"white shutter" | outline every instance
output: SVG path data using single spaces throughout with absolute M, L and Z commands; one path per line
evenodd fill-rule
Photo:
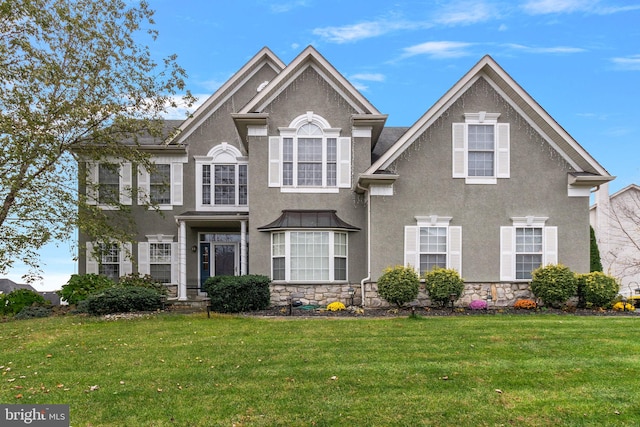
M 171 284 L 179 284 L 179 245 L 176 241 L 171 244 Z
M 87 203 L 93 205 L 98 204 L 98 194 L 96 186 L 99 184 L 98 164 L 90 162 L 86 162 L 86 189 Z
M 411 266 L 415 269 L 418 274 L 420 273 L 419 252 L 419 227 L 415 226 L 405 226 L 404 249 L 404 266 Z
M 351 188 L 351 138 L 347 137 L 340 137 L 337 141 L 337 179 L 338 187 L 343 188 Z
M 500 227 L 500 281 L 511 281 L 515 279 L 515 231 L 514 227 L 502 226 L 504 227 Z
M 120 165 L 120 177 L 119 181 L 120 185 L 119 191 L 120 195 L 120 203 L 124 205 L 131 205 L 132 203 L 131 195 L 132 183 L 132 172 L 131 163 L 125 162 Z
M 171 204 L 179 206 L 183 205 L 183 163 L 171 163 Z
M 91 242 L 86 242 L 86 269 L 85 274 L 98 274 L 99 270 L 98 265 L 98 261 L 94 258 L 93 254 L 94 244 Z
M 497 135 L 496 142 L 496 178 L 510 178 L 510 132 L 508 123 L 498 123 L 496 126 Z
M 543 242 L 544 246 L 543 265 L 556 264 L 558 263 L 557 238 L 557 227 L 553 226 L 549 227 L 543 227 Z
M 150 274 L 150 247 L 148 242 L 138 242 L 138 271 L 141 275 L 145 275 Z
M 462 263 L 462 230 L 460 226 L 449 226 L 448 229 L 448 268 L 455 269 L 462 277 L 462 269 L 461 271 Z
M 133 272 L 132 267 L 132 263 L 131 259 L 132 253 L 132 244 L 128 242 L 123 244 L 119 254 L 120 258 L 120 276 L 130 275 Z
M 466 136 L 466 125 L 463 123 L 453 123 L 452 128 L 452 178 L 465 178 L 467 174 L 467 169 L 466 160 L 467 156 L 466 151 L 467 151 Z
M 272 136 L 273 137 L 269 137 L 269 156 L 268 187 L 281 187 L 281 161 L 280 142 L 281 138 Z
M 150 185 L 150 174 L 143 165 L 137 165 L 137 187 L 138 205 L 144 205 L 149 203 Z

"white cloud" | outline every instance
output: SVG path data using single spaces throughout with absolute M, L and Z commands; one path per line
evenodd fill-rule
M 331 27 L 317 28 L 313 30 L 313 34 L 317 35 L 328 41 L 336 43 L 347 43 L 369 38 L 377 37 L 394 31 L 423 28 L 428 28 L 433 25 L 423 22 L 397 21 L 389 20 L 380 20 L 376 21 L 372 21 L 338 27 Z
M 381 82 L 385 80 L 385 76 L 383 74 L 377 73 L 358 73 L 360 74 L 355 74 L 350 76 L 350 80 L 361 80 L 370 81 Z
M 640 9 L 640 5 L 633 5 L 617 6 L 603 5 L 600 0 L 528 0 L 522 7 L 525 12 L 533 15 L 567 13 L 581 12 L 589 14 L 606 15 Z
M 617 57 L 610 59 L 618 69 L 625 70 L 640 71 L 640 54 L 633 55 L 626 57 Z
M 498 29 L 498 31 L 504 31 L 508 30 L 508 26 L 505 24 L 501 24 Z
M 173 98 L 177 105 L 177 107 L 171 107 L 167 108 L 166 112 L 162 116 L 163 118 L 169 120 L 183 120 L 187 118 L 189 114 L 190 114 L 197 110 L 212 94 L 203 94 L 201 95 L 193 95 L 198 99 L 191 107 L 187 107 L 183 101 L 181 96 L 174 96 Z
M 472 54 L 466 49 L 474 44 L 470 43 L 449 41 L 434 41 L 432 42 L 426 42 L 421 44 L 408 47 L 403 49 L 403 58 L 419 55 L 427 55 L 435 59 L 460 57 Z
M 484 1 L 470 0 L 472 1 L 453 2 L 448 4 L 435 18 L 435 22 L 446 25 L 464 25 L 487 21 L 498 17 L 495 8 Z
M 308 6 L 307 1 L 305 0 L 294 0 L 294 1 L 275 3 L 270 5 L 270 10 L 274 13 L 285 13 L 300 7 L 304 7 Z
M 577 53 L 586 52 L 586 49 L 575 47 L 564 46 L 546 47 L 537 47 L 527 46 L 519 44 L 506 44 L 507 47 L 518 50 L 531 53 L 555 53 L 559 54 L 570 53 Z

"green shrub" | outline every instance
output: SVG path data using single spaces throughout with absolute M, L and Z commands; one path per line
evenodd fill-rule
M 151 276 L 147 274 L 145 275 L 141 275 L 137 272 L 120 277 L 119 279 L 118 286 L 127 287 L 140 287 L 147 288 L 155 290 L 162 295 L 167 295 L 167 288 L 163 284 L 158 282 Z
M 26 306 L 15 315 L 13 319 L 20 319 L 41 318 L 48 317 L 52 315 L 51 307 L 45 306 L 39 306 Z
M 92 294 L 115 285 L 113 281 L 106 276 L 94 274 L 86 274 L 82 275 L 74 274 L 70 278 L 66 284 L 62 286 L 61 290 L 57 292 L 59 296 L 70 304 L 77 304 Z
M 98 315 L 136 311 L 151 311 L 159 309 L 162 305 L 161 296 L 158 292 L 152 289 L 141 287 L 112 287 L 89 296 L 84 304 L 88 313 L 92 315 Z
M 612 303 L 616 297 L 619 291 L 619 284 L 616 279 L 601 272 L 596 272 L 585 274 L 580 274 L 576 275 L 578 290 L 578 295 L 584 299 L 584 304 L 594 307 L 606 307 Z
M 0 314 L 7 315 L 14 315 L 21 311 L 25 307 L 29 307 L 35 304 L 38 305 L 45 305 L 47 303 L 43 296 L 38 293 L 28 289 L 17 289 L 5 295 L 0 295 Z
M 577 281 L 574 273 L 567 267 L 560 264 L 550 265 L 538 268 L 532 272 L 532 280 L 530 286 L 531 291 L 536 297 L 541 299 L 545 305 L 553 307 L 559 307 L 564 304 L 567 300 L 576 294 L 577 288 Z
M 457 271 L 453 269 L 435 268 L 433 270 L 429 271 L 424 274 L 425 284 L 425 288 L 429 294 L 431 301 L 434 302 L 443 307 L 450 301 L 450 295 L 454 294 L 456 300 L 460 297 L 464 289 L 464 282 Z
M 245 275 L 243 276 L 216 276 L 208 278 L 204 283 L 203 288 L 208 294 L 212 310 L 216 312 L 225 313 L 237 313 L 246 311 L 261 310 L 266 309 L 270 304 L 270 292 L 269 285 L 271 281 L 269 277 L 260 275 Z
M 420 283 L 419 277 L 415 270 L 411 267 L 407 267 L 400 265 L 387 268 L 380 277 L 377 282 L 378 294 L 389 303 L 395 304 L 400 308 L 405 304 L 416 299 L 418 295 Z

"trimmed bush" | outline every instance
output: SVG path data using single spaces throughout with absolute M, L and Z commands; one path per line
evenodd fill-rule
M 137 272 L 120 277 L 118 282 L 118 286 L 125 287 L 139 287 L 152 289 L 163 295 L 167 295 L 167 288 L 162 283 L 158 283 L 153 277 L 147 274 L 145 275 L 141 275 Z
M 85 299 L 92 294 L 107 288 L 113 287 L 115 284 L 112 280 L 105 276 L 96 274 L 86 274 L 82 275 L 74 274 L 70 278 L 67 284 L 63 285 L 60 291 L 56 293 L 64 300 L 71 304 L 76 305 L 81 301 Z
M 584 299 L 585 306 L 599 307 L 603 308 L 608 306 L 613 302 L 617 295 L 619 290 L 619 284 L 615 278 L 598 271 L 585 274 L 580 274 L 576 275 L 578 286 L 578 295 Z
M 576 294 L 577 288 L 577 281 L 574 273 L 566 266 L 559 264 L 552 264 L 535 269 L 532 273 L 532 280 L 530 285 L 530 289 L 536 297 L 541 299 L 545 305 L 553 307 L 560 307 L 570 298 Z
M 89 296 L 83 304 L 90 315 L 99 315 L 137 311 L 153 311 L 161 308 L 162 305 L 161 296 L 158 292 L 152 289 L 141 287 L 111 287 L 100 292 Z
M 17 289 L 5 295 L 0 295 L 0 314 L 7 315 L 14 315 L 20 312 L 25 307 L 29 307 L 35 304 L 38 305 L 45 305 L 47 303 L 43 296 L 38 293 L 28 289 Z
M 453 269 L 435 268 L 433 270 L 429 271 L 424 274 L 425 284 L 425 288 L 429 294 L 431 301 L 443 307 L 450 301 L 450 295 L 455 294 L 456 301 L 461 295 L 464 289 L 464 282 L 457 271 Z
M 405 304 L 416 299 L 418 295 L 420 283 L 419 277 L 415 270 L 411 267 L 407 267 L 399 265 L 394 267 L 390 267 L 385 270 L 378 280 L 377 284 L 379 296 L 388 302 L 397 305 L 399 309 Z
M 514 309 L 530 310 L 534 310 L 537 308 L 537 304 L 535 301 L 528 299 L 519 299 L 514 305 Z
M 43 306 L 39 306 L 26 306 L 15 315 L 13 319 L 18 319 L 23 320 L 21 319 L 41 318 L 48 317 L 52 315 L 51 307 Z
M 270 303 L 270 292 L 269 285 L 271 281 L 270 277 L 259 275 L 246 275 L 242 276 L 216 276 L 208 278 L 203 285 L 203 289 L 207 292 L 210 299 L 211 309 L 216 312 L 225 313 L 237 313 L 247 311 L 263 310 L 269 307 Z

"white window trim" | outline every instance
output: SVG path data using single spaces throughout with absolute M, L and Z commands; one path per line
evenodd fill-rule
M 114 164 L 119 166 L 119 203 L 123 205 L 132 205 L 132 166 L 130 162 L 122 162 L 111 158 L 107 158 L 101 162 L 94 162 L 92 161 L 86 162 L 86 183 L 87 181 L 86 189 L 87 203 L 91 205 L 95 205 L 104 210 L 119 210 L 118 206 L 99 203 L 99 164 Z
M 170 165 L 170 176 L 169 180 L 170 188 L 170 203 L 166 204 L 160 204 L 156 207 L 161 210 L 170 210 L 177 206 L 183 206 L 183 184 L 184 180 L 183 173 L 183 164 L 188 162 L 188 156 L 182 156 L 178 157 L 172 156 L 152 156 L 150 161 L 155 164 L 166 164 Z M 150 189 L 150 174 L 144 166 L 138 164 L 137 169 L 137 179 L 138 205 L 146 205 L 150 203 L 149 199 Z M 149 206 L 149 210 L 155 210 L 154 206 Z
M 119 256 L 119 273 L 121 277 L 132 273 L 131 251 L 132 247 L 131 243 L 128 242 L 120 245 Z M 100 244 L 97 242 L 86 242 L 86 265 L 85 274 L 99 274 L 99 268 L 100 260 L 94 259 L 93 249 L 95 245 Z
M 341 128 L 332 128 L 324 118 L 310 111 L 297 117 L 286 127 L 279 128 L 279 136 L 269 136 L 269 159 L 268 186 L 280 188 L 281 193 L 338 193 L 341 188 L 351 188 L 351 137 L 340 137 Z M 284 172 L 282 153 L 285 138 L 297 138 L 298 128 L 309 123 L 314 124 L 323 130 L 323 186 L 299 186 L 295 177 L 296 166 L 294 166 L 294 178 L 292 185 L 283 186 L 283 170 Z M 329 138 L 336 138 L 336 186 L 326 186 L 326 143 Z M 296 145 L 294 142 L 294 154 Z M 295 159 L 293 165 L 297 164 Z
M 284 248 L 285 246 L 285 253 L 284 257 L 285 263 L 285 280 L 274 280 L 274 283 L 298 283 L 302 284 L 307 283 L 317 284 L 338 283 L 347 283 L 349 276 L 349 234 L 346 230 L 338 229 L 320 229 L 312 228 L 310 229 L 297 229 L 272 231 L 270 239 L 270 253 L 271 275 L 273 278 L 273 261 L 274 257 L 273 246 L 274 246 L 273 237 L 275 234 L 284 233 L 285 239 Z M 328 268 L 329 276 L 329 280 L 291 280 L 291 232 L 325 232 L 329 233 L 329 237 L 328 246 L 329 250 L 328 257 L 329 263 Z M 335 233 L 345 233 L 347 238 L 346 243 L 346 279 L 335 280 Z
M 482 111 L 476 113 L 464 113 L 465 123 L 452 123 L 452 178 L 464 178 L 466 184 L 497 184 L 497 179 L 510 178 L 510 128 L 509 123 L 498 123 L 499 113 L 489 113 Z M 479 124 L 494 125 L 494 177 L 487 177 L 469 176 L 468 167 L 468 126 L 472 124 Z
M 526 217 L 511 217 L 512 225 L 500 227 L 500 280 L 507 282 L 529 282 L 531 279 L 516 279 L 516 228 L 542 228 L 542 266 L 558 263 L 558 231 L 556 226 L 547 226 L 546 223 L 549 217 L 524 216 Z
M 237 179 L 240 165 L 246 165 L 247 169 L 247 179 L 249 174 L 248 159 L 242 155 L 240 151 L 235 147 L 226 142 L 222 142 L 211 149 L 206 156 L 194 156 L 196 169 L 195 176 L 196 210 L 201 211 L 234 212 L 248 212 L 249 206 L 248 193 L 247 196 L 247 204 L 222 205 L 206 204 L 202 203 L 203 194 L 202 190 L 203 184 L 202 176 L 203 166 L 207 165 L 211 166 L 212 179 L 213 179 L 214 169 L 216 165 L 236 165 L 235 172 Z M 239 183 L 236 179 L 236 202 L 239 202 L 239 194 L 238 189 Z M 212 203 L 214 200 L 214 196 L 212 192 Z M 213 189 L 213 182 L 211 184 Z
M 179 247 L 177 242 L 174 242 L 174 235 L 156 234 L 146 235 L 147 241 L 138 242 L 138 255 L 137 259 L 138 263 L 138 272 L 143 275 L 150 274 L 150 243 L 171 243 L 171 282 L 164 285 L 174 284 L 178 284 L 179 280 Z
M 405 226 L 404 247 L 404 265 L 408 267 L 413 267 L 416 272 L 420 275 L 420 228 L 429 227 L 442 227 L 447 229 L 446 268 L 456 270 L 462 276 L 462 226 L 450 226 L 452 218 L 447 216 L 430 215 L 428 216 L 415 216 L 416 225 Z

